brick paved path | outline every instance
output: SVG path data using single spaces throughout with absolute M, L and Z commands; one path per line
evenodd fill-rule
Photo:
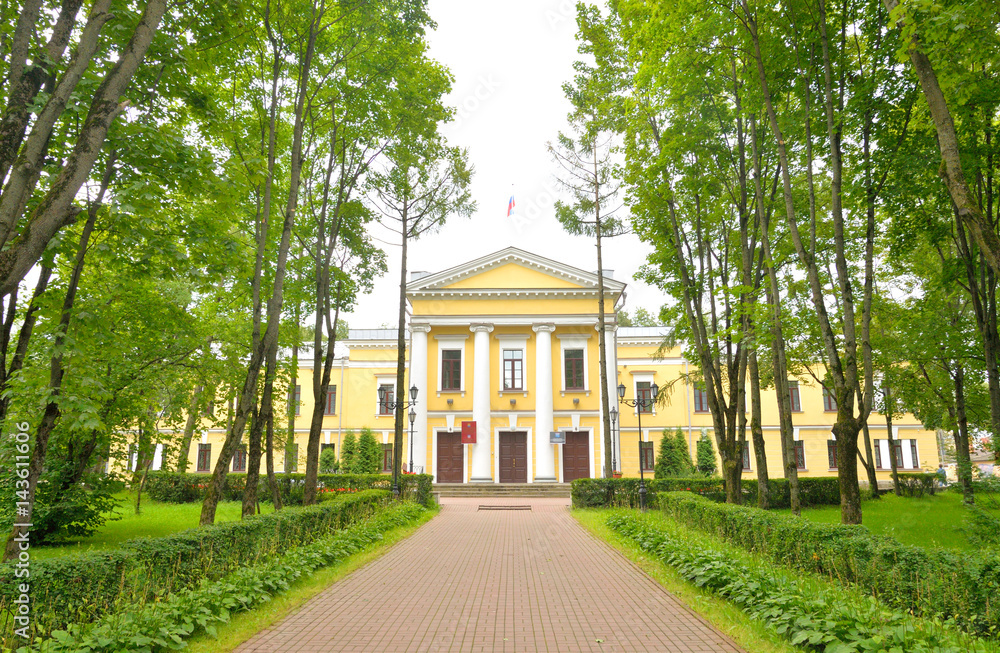
M 459 651 L 467 652 L 582 651 L 617 651 L 738 652 L 739 648 L 613 549 L 589 534 L 568 514 L 568 499 L 474 499 L 442 498 L 442 513 L 381 557 L 323 591 L 283 621 L 263 631 L 237 649 L 240 653 L 283 652 L 335 652 Z M 532 505 L 532 511 L 478 511 L 479 504 Z

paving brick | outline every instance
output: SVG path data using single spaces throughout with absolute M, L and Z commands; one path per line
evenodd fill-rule
M 532 511 L 478 511 L 479 504 L 511 505 L 511 499 L 442 498 L 442 513 L 384 555 L 326 589 L 281 622 L 261 632 L 236 650 L 240 653 L 317 652 L 515 652 L 610 651 L 737 652 L 741 649 L 607 544 L 591 536 L 569 514 L 567 499 L 516 499 L 517 504 L 531 503 Z

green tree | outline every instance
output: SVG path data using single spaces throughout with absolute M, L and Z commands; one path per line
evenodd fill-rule
M 664 429 L 661 436 L 658 455 L 654 470 L 655 478 L 662 478 L 684 476 L 692 472 L 692 464 L 686 441 L 682 430 L 678 427 L 676 430 Z
M 698 471 L 704 474 L 711 475 L 715 473 L 716 469 L 716 461 L 714 448 L 711 440 L 704 432 L 698 441 L 696 449 L 697 451 L 697 467 Z
M 336 454 L 333 448 L 327 448 L 321 451 L 319 468 L 321 473 L 327 474 L 337 472 L 339 468 L 339 463 L 337 459 Z
M 358 447 L 358 454 L 356 458 L 354 473 L 373 474 L 380 472 L 382 459 L 382 448 L 376 439 L 370 428 L 366 427 L 362 429 Z
M 359 447 L 357 438 L 353 430 L 348 430 L 345 434 L 343 439 L 340 462 L 341 462 L 341 468 L 344 473 L 357 473 L 359 454 Z

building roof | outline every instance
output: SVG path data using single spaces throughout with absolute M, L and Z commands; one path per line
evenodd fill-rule
M 525 251 L 515 247 L 510 247 L 442 271 L 423 275 L 412 281 L 407 288 L 407 296 L 416 295 L 432 294 L 449 285 L 491 269 L 512 263 L 542 272 L 558 279 L 596 290 L 599 280 L 597 274 Z M 604 278 L 605 292 L 613 294 L 617 298 L 624 290 L 627 284 L 615 280 L 605 273 Z

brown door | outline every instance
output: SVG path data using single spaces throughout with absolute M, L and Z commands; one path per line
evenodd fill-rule
M 527 432 L 499 432 L 500 461 L 499 468 L 499 482 L 504 483 L 527 483 Z
M 437 438 L 438 445 L 437 458 L 437 483 L 463 483 L 464 479 L 463 467 L 464 459 L 460 433 L 438 433 Z
M 566 441 L 563 447 L 563 481 L 567 483 L 579 478 L 590 478 L 591 475 L 588 432 L 566 432 Z

